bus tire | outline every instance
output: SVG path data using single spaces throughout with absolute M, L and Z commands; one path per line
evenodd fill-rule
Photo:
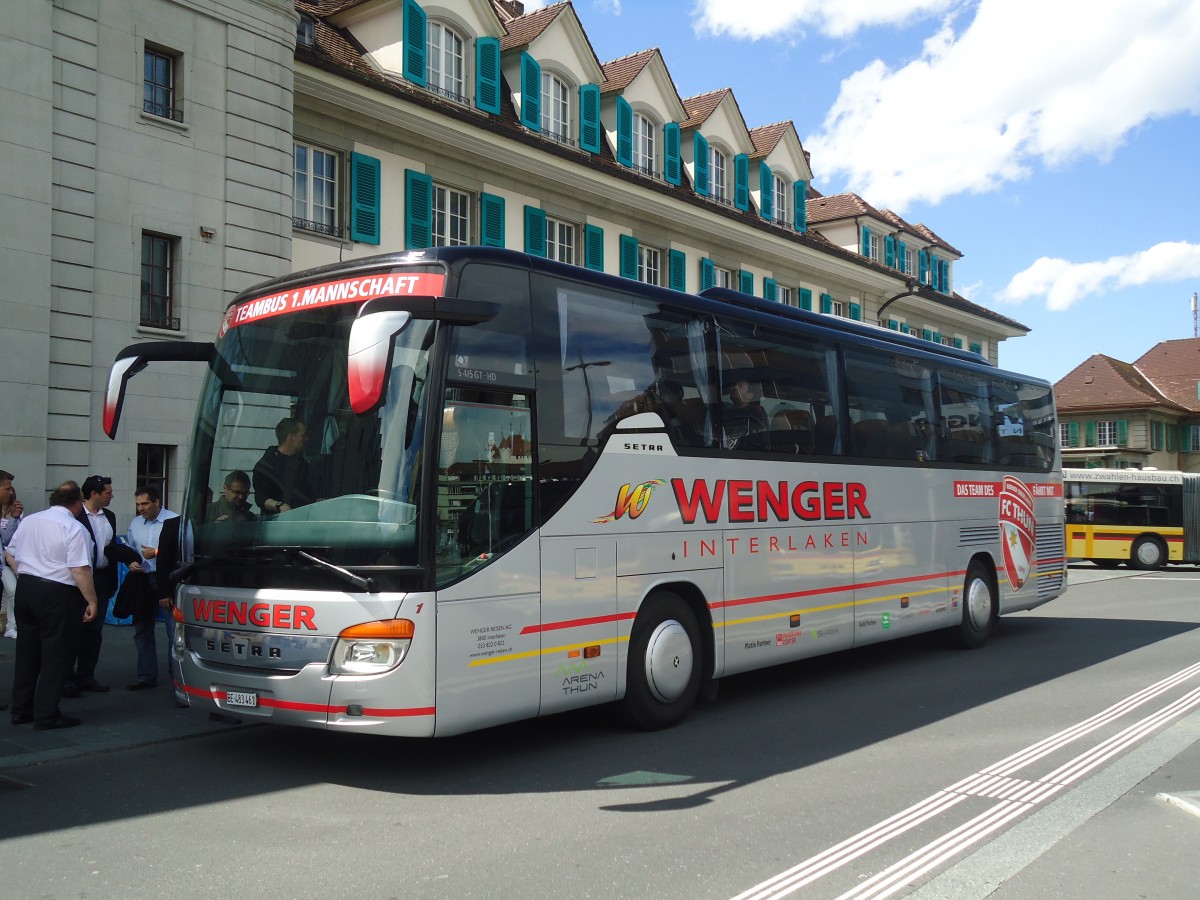
M 1162 568 L 1168 557 L 1164 546 L 1158 538 L 1148 536 L 1144 536 L 1137 539 L 1132 546 L 1130 554 L 1129 565 L 1133 568 L 1141 570 L 1154 570 Z
M 649 596 L 634 622 L 629 644 L 624 714 L 630 724 L 642 730 L 657 730 L 673 726 L 682 720 L 696 700 L 700 688 L 703 665 L 703 652 L 696 618 L 689 606 L 678 595 L 660 593 Z
M 951 629 L 952 644 L 963 649 L 977 649 L 985 645 L 996 627 L 999 612 L 997 591 L 993 580 L 986 566 L 978 560 L 972 560 L 968 567 L 964 583 L 961 621 Z

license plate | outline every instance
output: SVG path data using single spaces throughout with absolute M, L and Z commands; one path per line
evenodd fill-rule
M 231 706 L 252 707 L 257 707 L 258 696 L 252 692 L 227 691 L 225 700 L 227 704 Z

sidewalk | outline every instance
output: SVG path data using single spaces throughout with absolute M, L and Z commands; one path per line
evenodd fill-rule
M 31 725 L 15 726 L 10 723 L 12 686 L 16 641 L 0 638 L 0 701 L 10 706 L 0 712 L 0 772 L 50 761 L 253 726 L 210 720 L 207 711 L 176 707 L 173 690 L 164 679 L 153 690 L 129 691 L 125 686 L 135 681 L 136 659 L 132 626 L 105 625 L 103 645 L 97 670 L 97 681 L 112 688 L 108 693 L 84 693 L 77 699 L 63 698 L 60 705 L 65 714 L 79 716 L 83 724 L 74 728 L 37 732 Z M 165 659 L 160 625 L 157 634 L 160 660 Z

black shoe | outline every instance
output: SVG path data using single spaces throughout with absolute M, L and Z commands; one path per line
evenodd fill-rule
M 49 730 L 73 727 L 77 726 L 81 724 L 80 718 L 72 716 L 60 715 L 50 720 L 34 722 L 34 730 Z
M 86 692 L 96 692 L 98 693 L 110 691 L 110 687 L 95 681 L 91 681 L 91 682 L 84 684 L 79 687 L 80 690 Z
M 13 725 L 22 725 L 30 723 L 33 719 L 32 713 L 13 713 L 11 717 L 11 721 Z
M 67 683 L 62 686 L 61 695 L 62 697 L 73 698 L 78 698 L 80 695 L 80 688 L 73 683 Z
M 131 691 L 135 691 L 155 688 L 158 684 L 138 681 L 127 686 L 127 689 Z

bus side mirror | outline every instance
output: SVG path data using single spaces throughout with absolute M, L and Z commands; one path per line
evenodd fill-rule
M 347 370 L 349 398 L 352 410 L 357 414 L 365 414 L 379 406 L 385 394 L 393 356 L 394 338 L 404 330 L 412 319 L 411 313 L 405 310 L 387 309 L 372 311 L 365 306 L 352 324 L 348 345 Z
M 192 361 L 211 362 L 214 352 L 214 344 L 207 342 L 176 341 L 172 342 L 149 342 L 129 345 L 118 354 L 111 369 L 105 394 L 102 425 L 104 432 L 110 439 L 114 440 L 122 409 L 127 383 L 132 376 L 143 370 L 150 361 Z

